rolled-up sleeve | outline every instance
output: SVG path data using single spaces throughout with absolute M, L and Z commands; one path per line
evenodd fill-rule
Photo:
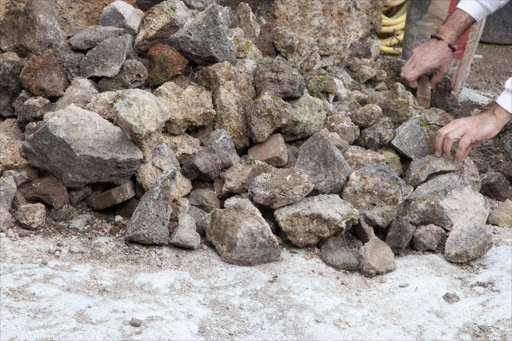
M 473 17 L 477 22 L 481 20 L 488 15 L 492 14 L 503 6 L 511 0 L 461 0 L 457 6 L 460 9 L 464 11 Z
M 512 114 L 512 78 L 509 78 L 505 86 L 505 91 L 499 96 L 497 100 L 497 104 L 499 105 L 510 113 Z

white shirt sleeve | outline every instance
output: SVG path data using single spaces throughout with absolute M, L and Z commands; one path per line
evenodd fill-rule
M 473 17 L 477 22 L 481 20 L 488 15 L 493 13 L 505 5 L 510 0 L 461 0 L 456 7 L 464 11 Z
M 507 111 L 512 114 L 512 78 L 509 78 L 505 86 L 505 91 L 499 96 L 497 100 L 497 104 Z

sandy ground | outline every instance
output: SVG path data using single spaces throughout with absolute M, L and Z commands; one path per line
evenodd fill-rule
M 253 267 L 232 266 L 221 261 L 213 249 L 205 246 L 197 251 L 188 251 L 167 247 L 146 247 L 124 243 L 121 239 L 102 237 L 91 240 L 85 237 L 45 237 L 37 235 L 16 239 L 1 234 L 1 281 L 0 340 L 82 340 L 239 339 L 298 339 L 303 340 L 356 339 L 360 340 L 461 339 L 512 339 L 512 228 L 494 228 L 495 246 L 483 258 L 462 266 L 452 264 L 435 254 L 412 254 L 398 259 L 398 270 L 369 280 L 356 273 L 341 272 L 327 266 L 320 260 L 314 249 L 306 250 L 285 249 L 279 262 Z M 447 293 L 455 294 L 461 301 L 449 303 L 442 297 Z M 142 320 L 142 327 L 133 327 L 128 323 L 133 317 Z

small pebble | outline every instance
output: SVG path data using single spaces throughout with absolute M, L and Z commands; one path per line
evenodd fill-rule
M 142 323 L 142 320 L 136 318 L 132 318 L 129 323 L 130 323 L 131 326 L 136 327 L 141 327 Z
M 48 266 L 48 261 L 44 260 L 43 261 L 42 259 L 41 264 L 46 266 L 47 264 Z
M 447 303 L 452 304 L 453 304 L 460 301 L 460 299 L 458 295 L 454 293 L 448 293 L 448 292 L 443 295 L 443 298 Z

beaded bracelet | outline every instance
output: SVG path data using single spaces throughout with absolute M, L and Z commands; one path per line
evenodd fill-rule
M 431 35 L 431 39 L 434 39 L 440 41 L 446 41 L 441 37 L 437 35 L 433 34 Z M 447 43 L 449 48 L 453 51 L 451 52 L 454 53 L 456 52 L 456 49 L 454 45 L 450 43 Z

